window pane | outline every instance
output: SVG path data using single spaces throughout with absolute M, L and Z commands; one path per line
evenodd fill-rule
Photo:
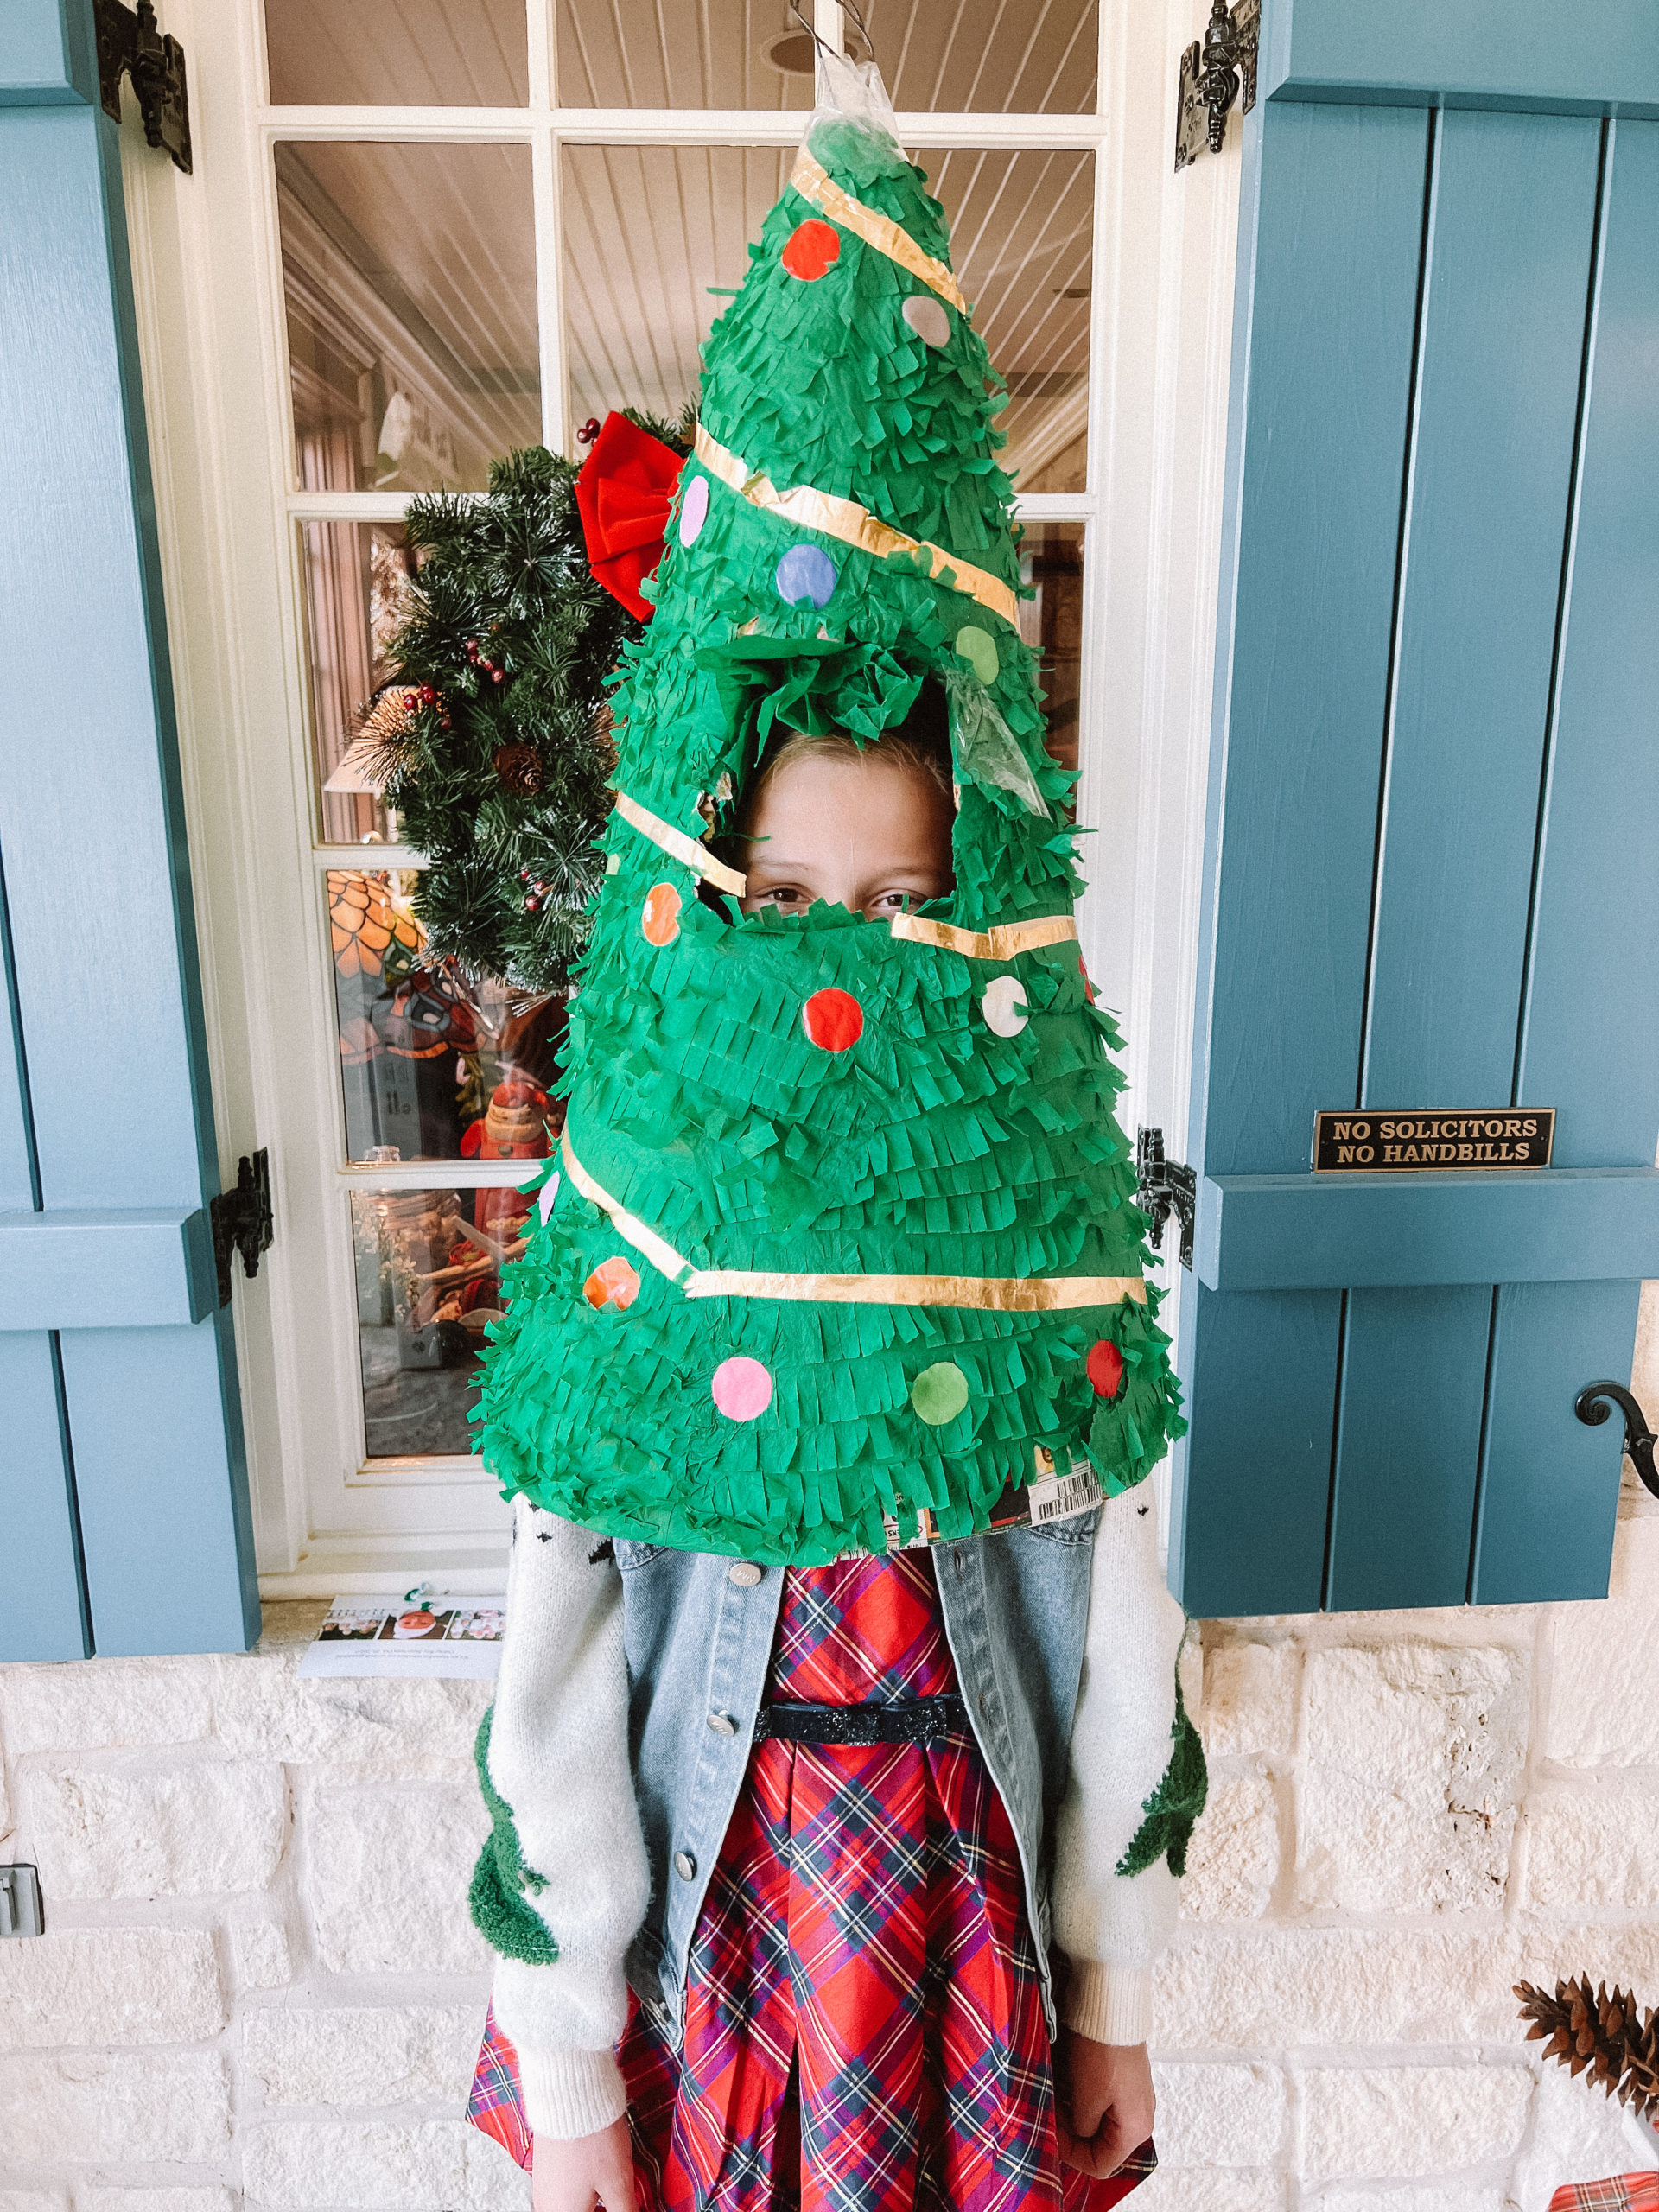
M 265 0 L 270 101 L 278 105 L 524 105 L 528 99 L 525 0 L 398 0 L 395 7 L 341 3 L 341 0 Z
M 417 878 L 412 871 L 336 869 L 326 874 L 347 1157 L 353 1161 L 540 1160 L 563 1122 L 563 1105 L 552 1098 L 564 1023 L 563 1000 L 527 997 L 492 979 L 467 979 L 450 963 L 427 962 L 423 935 L 409 903 Z M 513 1191 L 474 1192 L 480 1225 L 495 1212 L 523 1213 L 529 1202 Z
M 1021 546 L 1021 580 L 1034 588 L 1035 598 L 1020 602 L 1020 632 L 1039 655 L 1039 677 L 1046 693 L 1046 749 L 1061 766 L 1075 771 L 1078 766 L 1084 524 L 1051 522 L 1026 524 Z
M 394 829 L 369 781 L 347 756 L 369 700 L 393 672 L 385 653 L 401 620 L 401 587 L 413 566 L 400 525 L 394 524 L 308 523 L 301 526 L 301 551 L 307 607 L 313 744 L 324 842 L 347 843 L 388 839 Z
M 286 143 L 275 149 L 299 485 L 305 489 L 405 491 L 483 487 L 490 458 L 541 438 L 539 359 L 530 149 L 526 146 Z
M 1082 490 L 1085 475 L 1093 205 L 1093 156 L 1086 152 L 930 151 L 919 156 L 950 223 L 954 265 L 974 309 L 974 323 L 1009 389 L 1009 404 L 997 420 L 1008 442 L 1000 458 L 1022 492 Z
M 563 149 L 567 314 L 573 423 L 631 404 L 671 414 L 696 392 L 701 345 L 727 301 L 709 289 L 740 285 L 749 266 L 747 247 L 785 184 L 793 153 L 730 149 L 567 147 Z M 1009 440 L 1001 459 L 1026 491 L 1082 489 L 1084 474 L 1094 156 L 1087 153 L 937 151 L 920 157 L 952 221 L 953 261 L 995 364 L 1007 380 L 1011 402 L 998 421 Z
M 558 99 L 565 105 L 809 110 L 813 103 L 812 46 L 808 35 L 779 0 L 702 0 L 699 7 L 664 10 L 658 0 L 614 0 L 599 8 L 588 0 L 560 0 L 557 39 Z M 868 0 L 864 12 L 893 105 L 902 111 L 1078 113 L 1096 105 L 1098 0 Z M 848 18 L 849 50 L 863 54 L 859 34 Z
M 473 1448 L 467 1416 L 477 1394 L 479 1362 L 486 1324 L 501 1314 L 499 1268 L 523 1250 L 523 1231 L 532 1201 L 512 1192 L 444 1189 L 351 1194 L 366 1454 L 370 1459 L 470 1452 Z

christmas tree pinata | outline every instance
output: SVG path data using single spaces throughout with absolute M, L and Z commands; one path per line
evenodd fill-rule
M 708 342 L 701 415 L 643 640 L 628 650 L 615 708 L 620 760 L 595 925 L 571 1014 L 561 1181 L 546 1224 L 512 1274 L 480 1403 L 485 1458 L 509 1491 L 607 1534 L 795 1564 L 1065 1513 L 1140 1481 L 1180 1427 L 1164 1337 L 1154 1326 L 1128 1150 L 1114 1121 L 1116 1031 L 1090 1000 L 1078 952 L 1067 776 L 1046 755 L 1033 660 L 1017 628 L 1018 558 L 994 419 L 1001 391 L 950 269 L 944 215 L 898 145 L 879 78 L 847 62 L 834 71 L 838 105 L 813 117 L 788 188 L 766 221 L 745 284 Z M 738 912 L 741 874 L 718 855 L 754 767 L 788 728 L 874 741 L 901 721 L 930 677 L 947 695 L 957 803 L 950 895 L 886 924 L 818 905 L 804 916 Z

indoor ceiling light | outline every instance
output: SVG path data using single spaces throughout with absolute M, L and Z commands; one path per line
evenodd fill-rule
M 781 75 L 806 78 L 814 74 L 814 40 L 810 33 L 797 28 L 779 31 L 763 42 L 760 50 L 763 60 Z M 855 27 L 849 23 L 845 31 L 846 49 L 853 60 L 860 61 L 870 59 L 870 50 Z

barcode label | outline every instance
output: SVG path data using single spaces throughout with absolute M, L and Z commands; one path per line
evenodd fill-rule
M 1032 1483 L 1027 1489 L 1031 1525 L 1039 1526 L 1075 1517 L 1102 1504 L 1103 1496 L 1091 1467 L 1086 1462 L 1075 1465 L 1065 1475 L 1051 1477 Z

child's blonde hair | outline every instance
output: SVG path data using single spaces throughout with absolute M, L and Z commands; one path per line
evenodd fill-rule
M 738 800 L 733 827 L 740 836 L 747 829 L 764 793 L 785 766 L 804 759 L 863 759 L 878 753 L 883 762 L 926 777 L 948 798 L 954 798 L 952 764 L 943 691 L 937 684 L 926 683 L 905 721 L 868 743 L 842 731 L 815 734 L 785 727 L 780 738 L 770 746 Z

